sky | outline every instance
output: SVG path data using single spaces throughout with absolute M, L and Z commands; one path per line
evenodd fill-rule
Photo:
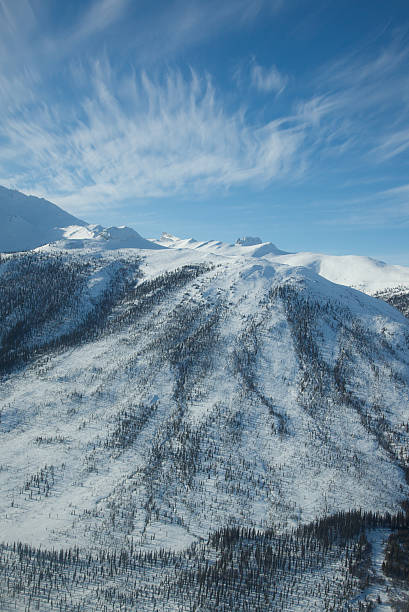
M 260 236 L 285 250 L 368 255 L 392 263 L 409 264 L 409 3 L 405 0 L 205 0 L 0 0 L 0 184 L 49 199 L 89 223 L 131 226 L 146 237 L 158 237 L 163 230 L 182 237 L 232 242 L 242 235 Z

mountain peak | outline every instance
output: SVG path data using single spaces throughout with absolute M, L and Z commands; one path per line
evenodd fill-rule
M 176 237 L 176 236 L 166 232 L 162 232 L 160 239 L 161 240 L 180 240 L 180 238 Z
M 14 252 L 30 250 L 53 243 L 63 248 L 103 247 L 105 249 L 133 248 L 144 249 L 160 249 L 165 247 L 147 240 L 130 227 L 125 226 L 104 228 L 100 225 L 90 224 L 68 213 L 56 205 L 42 198 L 26 195 L 18 191 L 0 186 L 0 252 Z
M 258 237 L 247 236 L 240 238 L 239 237 L 236 241 L 237 246 L 238 245 L 245 246 L 254 246 L 260 244 L 262 244 L 262 240 Z
M 29 250 L 61 238 L 62 234 L 61 228 L 72 226 L 84 227 L 88 223 L 73 216 L 54 204 L 42 198 L 27 195 L 15 190 L 0 186 L 0 251 L 7 252 Z
M 111 249 L 120 248 L 156 249 L 166 248 L 165 247 L 152 242 L 144 238 L 137 232 L 133 229 L 127 226 L 121 226 L 117 227 L 113 226 L 113 227 L 106 228 L 99 232 L 95 237 L 97 241 L 106 241 Z

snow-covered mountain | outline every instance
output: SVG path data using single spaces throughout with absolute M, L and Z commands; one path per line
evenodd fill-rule
M 53 243 L 54 247 L 66 249 L 80 249 L 109 250 L 128 249 L 157 250 L 166 248 L 144 238 L 132 228 L 124 226 L 104 228 L 98 225 L 89 225 L 84 227 L 70 226 L 63 229 L 63 238 Z M 45 246 L 47 251 L 48 245 Z
M 63 238 L 29 252 L 0 256 L 0 534 L 0 609 L 184 611 L 340 610 L 353 612 L 373 610 L 378 598 L 390 607 L 409 598 L 403 582 L 409 514 L 409 319 L 384 301 L 323 277 L 339 273 L 350 261 L 322 256 L 284 253 L 257 238 L 245 237 L 233 245 L 184 241 L 165 234 L 157 244 L 140 237 L 134 230 L 73 223 L 65 226 Z M 376 262 L 367 259 L 367 291 L 373 290 Z M 364 258 L 357 258 L 347 280 L 355 282 Z M 395 269 L 384 270 L 383 285 L 396 282 Z
M 198 241 L 192 238 L 186 239 L 182 239 L 165 232 L 163 232 L 159 240 L 151 239 L 154 243 L 168 248 L 183 249 L 187 248 L 209 253 L 232 256 L 262 257 L 268 254 L 279 255 L 287 254 L 270 242 L 262 242 L 260 238 L 247 237 L 240 239 L 234 244 L 224 243 L 216 240 L 206 241 Z
M 264 242 L 258 237 L 246 236 L 237 240 L 235 244 L 224 243 L 216 240 L 206 241 L 199 241 L 192 238 L 182 239 L 164 232 L 159 239 L 145 239 L 133 229 L 125 226 L 104 228 L 100 225 L 91 225 L 70 215 L 54 204 L 45 200 L 0 187 L 0 252 L 13 252 L 29 250 L 52 243 L 61 248 L 70 249 L 80 249 L 115 250 L 123 248 L 148 249 L 189 249 L 209 254 L 234 257 L 266 258 L 270 261 L 296 267 L 300 266 L 307 267 L 330 281 L 356 288 L 369 294 L 381 293 L 386 298 L 398 291 L 409 292 L 409 267 L 392 265 L 367 257 L 350 255 L 338 256 L 307 252 L 287 253 L 270 242 Z
M 320 275 L 335 283 L 346 285 L 353 287 L 370 294 L 401 286 L 409 287 L 409 267 L 389 264 L 369 257 L 352 255 L 337 256 L 314 253 L 301 253 L 288 254 L 275 258 L 274 261 L 292 266 L 303 266 L 315 271 Z
M 34 249 L 50 243 L 56 243 L 63 248 L 101 248 L 112 250 L 123 248 L 152 249 L 164 248 L 143 238 L 133 229 L 125 226 L 105 228 L 99 225 L 90 225 L 66 212 L 54 204 L 46 200 L 32 196 L 25 195 L 20 192 L 0 186 L 0 252 L 19 252 Z
M 54 204 L 46 200 L 32 196 L 27 196 L 17 191 L 0 186 L 0 252 L 12 252 L 29 250 L 61 238 L 64 233 L 61 228 L 68 226 L 84 227 L 87 223 L 69 214 Z

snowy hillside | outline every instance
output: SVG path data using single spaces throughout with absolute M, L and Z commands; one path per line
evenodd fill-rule
M 1 411 L 0 530 L 9 544 L 0 548 L 0 600 L 3 609 L 23 609 L 33 597 L 46 610 L 65 604 L 67 610 L 137 609 L 142 610 L 326 610 L 362 610 L 367 591 L 361 582 L 376 562 L 364 534 L 372 538 L 376 551 L 396 526 L 406 524 L 401 505 L 409 496 L 409 321 L 389 304 L 328 281 L 309 269 L 274 263 L 262 258 L 215 255 L 203 249 L 124 250 L 60 249 L 57 244 L 32 253 L 3 257 L 0 265 Z M 386 586 L 374 581 L 374 593 L 387 597 Z
M 361 257 L 338 257 L 306 253 L 288 254 L 254 236 L 241 237 L 235 244 L 180 239 L 164 233 L 159 241 L 146 240 L 128 226 L 106 228 L 77 220 L 49 203 L 4 189 L 0 217 L 4 222 L 3 245 L 41 245 L 31 251 L 0 256 L 0 610 L 85 610 L 197 611 L 334 610 L 354 612 L 373 609 L 379 599 L 388 610 L 409 603 L 409 486 L 409 322 L 408 317 L 409 269 Z M 10 202 L 15 202 L 15 221 L 8 219 Z M 381 300 L 346 285 L 354 285 Z
M 74 249 L 114 250 L 123 249 L 136 249 L 159 250 L 165 247 L 145 239 L 137 232 L 131 228 L 125 226 L 104 228 L 101 226 L 90 225 L 82 227 L 75 226 L 64 228 L 63 238 L 53 243 L 57 248 Z
M 373 295 L 387 302 L 396 308 L 405 315 L 409 319 L 409 286 L 400 285 L 400 286 L 385 289 L 378 291 Z

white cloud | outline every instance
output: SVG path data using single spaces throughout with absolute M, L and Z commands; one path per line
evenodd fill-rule
M 406 42 L 397 38 L 379 50 L 373 51 L 370 45 L 365 51 L 348 55 L 319 69 L 317 76 L 313 83 L 316 92 L 313 100 L 307 102 L 304 110 L 315 114 L 325 132 L 325 138 L 330 138 L 339 146 L 339 139 L 344 139 L 361 148 L 366 147 L 365 154 L 371 156 L 371 162 L 382 162 L 395 156 L 409 148 L 409 79 L 406 68 L 409 57 L 409 47 Z
M 327 202 L 326 214 L 320 219 L 319 224 L 337 226 L 351 226 L 357 228 L 400 228 L 409 227 L 409 184 L 404 184 L 394 188 L 377 190 L 358 197 Z
M 409 126 L 404 127 L 406 128 L 396 130 L 395 132 L 389 134 L 385 134 L 381 140 L 380 144 L 374 147 L 373 151 L 379 159 L 381 161 L 385 161 L 397 156 L 409 149 Z
M 95 0 L 91 2 L 79 4 L 79 15 L 74 10 L 69 13 L 71 20 L 65 16 L 64 21 L 59 22 L 52 16 L 53 0 L 44 0 L 40 3 L 35 3 L 31 0 L 19 0 L 14 2 L 0 1 L 0 76 L 4 79 L 14 79 L 21 73 L 34 73 L 41 76 L 45 82 L 65 59 L 85 50 L 93 41 L 93 37 L 99 34 L 101 43 L 105 44 L 108 31 L 124 17 L 130 5 L 130 0 Z
M 90 80 L 91 86 L 76 109 L 71 105 L 68 111 L 61 103 L 29 105 L 2 124 L 4 144 L 0 151 L 0 171 L 4 177 L 8 169 L 17 187 L 40 193 L 78 213 L 96 206 L 109 206 L 129 198 L 161 197 L 178 194 L 197 194 L 251 182 L 259 185 L 284 176 L 294 167 L 295 156 L 304 138 L 304 127 L 295 120 L 272 122 L 257 126 L 248 124 L 241 112 L 228 112 L 223 106 L 209 77 L 200 78 L 194 71 L 185 79 L 180 71 L 168 72 L 162 80 L 154 80 L 147 73 L 129 74 L 120 81 L 116 78 L 108 63 L 95 63 Z
M 288 80 L 286 76 L 282 75 L 274 65 L 269 68 L 265 68 L 255 63 L 254 63 L 251 70 L 251 80 L 254 87 L 260 91 L 265 92 L 273 92 L 280 94 L 285 88 Z
M 67 36 L 64 44 L 67 50 L 71 51 L 74 46 L 83 40 L 87 41 L 92 36 L 105 30 L 124 17 L 126 10 L 129 6 L 130 0 L 95 0 L 81 15 L 77 23 L 76 22 Z M 60 45 L 60 40 L 54 42 L 54 46 Z
M 28 67 L 34 71 L 42 73 L 45 78 L 56 69 L 63 60 L 80 54 L 84 57 L 91 48 L 94 56 L 96 46 L 112 48 L 126 55 L 132 54 L 139 67 L 161 60 L 169 61 L 187 49 L 226 31 L 244 27 L 255 20 L 263 9 L 279 10 L 280 2 L 268 0 L 225 0 L 221 2 L 217 0 L 178 0 L 154 3 L 125 0 L 94 0 L 90 2 L 77 3 L 79 11 L 69 10 L 65 12 L 64 19 L 60 21 L 53 16 L 55 4 L 52 0 L 37 2 L 33 0 L 0 1 L 0 72 L 9 77 Z
M 23 0 L 16 3 L 0 2 L 0 171 L 8 184 L 47 196 L 79 213 L 87 207 L 112 206 L 124 199 L 199 194 L 246 184 L 262 186 L 280 178 L 299 175 L 316 163 L 319 172 L 322 161 L 332 169 L 354 170 L 365 157 L 365 164 L 389 160 L 409 149 L 408 77 L 402 67 L 409 54 L 406 46 L 395 44 L 370 57 L 351 56 L 320 68 L 315 79 L 303 83 L 303 98 L 291 102 L 287 116 L 271 121 L 288 91 L 277 101 L 277 96 L 285 90 L 288 80 L 275 65 L 264 67 L 251 60 L 237 77 L 266 93 L 273 93 L 258 108 L 251 90 L 248 109 L 240 95 L 241 110 L 232 110 L 231 92 L 218 91 L 209 77 L 169 71 L 162 79 L 140 69 L 141 65 L 152 66 L 152 60 L 171 57 L 230 28 L 244 27 L 265 9 L 268 0 L 233 0 L 204 2 L 179 0 L 163 4 L 162 13 L 150 12 L 138 21 L 138 6 L 128 0 L 97 0 L 82 7 L 75 20 L 60 25 L 58 36 L 46 24 L 50 0 L 36 4 Z M 92 57 L 101 56 L 101 43 L 118 30 L 109 29 L 130 13 L 135 27 L 130 40 L 120 41 L 129 59 L 132 44 L 136 63 L 126 77 L 117 76 L 121 58 L 116 57 L 115 69 L 105 59 L 95 63 L 91 71 L 86 60 L 71 61 L 71 76 L 66 75 L 68 64 L 61 58 L 87 57 L 86 50 L 92 48 Z M 61 78 L 54 79 L 57 68 Z M 72 97 L 64 101 L 64 92 Z

